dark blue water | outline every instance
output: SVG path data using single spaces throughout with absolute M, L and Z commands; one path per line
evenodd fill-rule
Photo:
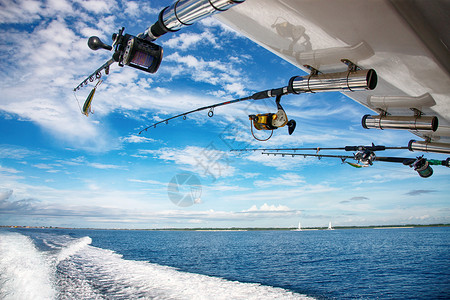
M 206 275 L 244 283 L 259 283 L 266 286 L 278 287 L 301 294 L 323 299 L 450 299 L 450 228 L 442 227 L 432 228 L 372 229 L 337 230 L 329 231 L 255 231 L 233 232 L 157 231 L 70 230 L 20 230 L 19 232 L 30 237 L 41 251 L 49 251 L 49 241 L 53 235 L 69 237 L 74 240 L 89 236 L 92 240 L 91 246 L 111 250 L 123 256 L 122 260 L 144 261 L 159 265 L 175 267 L 179 271 Z M 102 264 L 99 259 L 95 264 Z M 82 249 L 76 255 L 81 255 Z

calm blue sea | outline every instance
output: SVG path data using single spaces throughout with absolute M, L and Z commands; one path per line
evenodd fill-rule
M 450 228 L 429 228 L 328 230 L 320 231 L 231 231 L 227 232 L 79 230 L 37 229 L 0 229 L 0 299 L 9 299 L 311 299 L 450 299 Z

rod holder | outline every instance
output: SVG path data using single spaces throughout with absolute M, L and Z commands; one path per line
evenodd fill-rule
M 225 11 L 237 4 L 243 3 L 246 0 L 178 0 L 172 5 L 163 9 L 160 14 L 157 22 L 140 35 L 138 36 L 153 41 L 168 32 L 178 31 L 180 29 L 185 26 L 191 25 L 199 20 L 217 13 Z
M 436 131 L 438 127 L 438 118 L 435 116 L 395 116 L 379 115 L 375 116 L 369 115 L 365 115 L 362 119 L 362 127 L 366 129 L 390 129 L 411 130 Z
M 450 144 L 442 143 L 437 143 L 433 142 L 423 141 L 410 140 L 408 144 L 408 148 L 410 151 L 429 152 L 446 154 L 450 154 Z
M 377 74 L 375 70 L 371 69 L 363 69 L 365 70 L 347 71 L 345 72 L 312 74 L 308 76 L 295 76 L 290 79 L 288 87 L 289 91 L 296 94 L 310 92 L 343 91 L 352 91 L 373 90 L 377 84 Z

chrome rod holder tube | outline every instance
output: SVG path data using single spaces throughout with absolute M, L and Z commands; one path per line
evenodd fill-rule
M 438 127 L 438 118 L 435 116 L 398 116 L 376 115 L 378 116 L 365 115 L 362 119 L 362 127 L 366 129 L 392 129 L 409 130 L 413 130 L 436 131 Z
M 446 154 L 450 154 L 450 144 L 443 143 L 439 143 L 423 141 L 410 140 L 408 144 L 408 148 L 410 151 L 429 152 Z
M 168 32 L 176 31 L 182 28 L 182 27 L 190 25 L 204 18 L 220 12 L 225 11 L 232 7 L 245 1 L 246 0 L 178 0 L 172 5 L 163 9 L 160 14 L 157 22 L 140 35 L 138 36 L 151 41 L 155 40 L 162 35 Z
M 352 91 L 373 90 L 377 84 L 377 75 L 374 69 L 365 69 L 363 70 L 350 71 L 336 73 L 314 74 L 307 76 L 300 76 L 292 77 L 288 86 L 289 91 L 296 94 L 310 92 L 343 91 Z

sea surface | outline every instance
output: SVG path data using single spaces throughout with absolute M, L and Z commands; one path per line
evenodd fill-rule
M 54 229 L 0 229 L 0 299 L 352 299 L 450 299 L 450 227 L 430 227 L 426 228 L 331 230 L 315 231 L 153 231 Z

